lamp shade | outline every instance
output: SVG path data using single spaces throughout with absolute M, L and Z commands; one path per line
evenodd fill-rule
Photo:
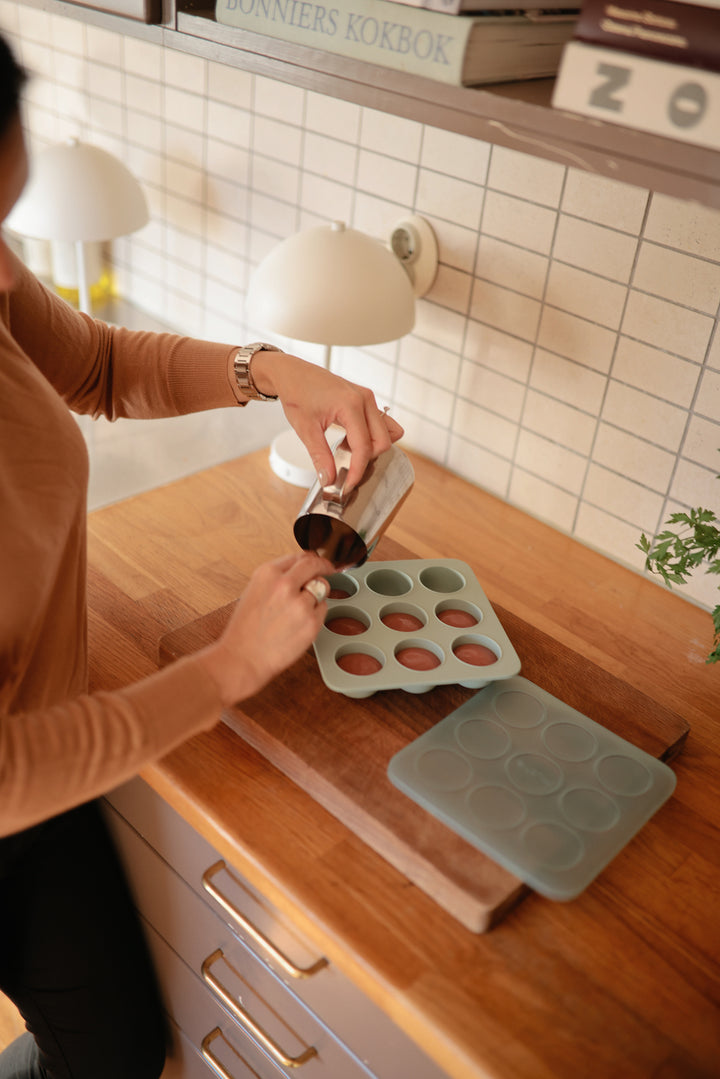
M 103 149 L 74 139 L 44 149 L 32 161 L 30 178 L 21 196 L 6 221 L 7 228 L 23 236 L 54 241 L 79 242 L 99 242 L 133 232 L 147 223 L 149 216 L 145 195 L 137 180 L 120 160 Z
M 295 234 L 278 244 L 258 266 L 251 280 L 247 298 L 249 320 L 254 324 L 295 339 L 331 346 L 376 344 L 397 339 L 412 330 L 415 319 L 415 297 L 409 277 L 396 256 L 379 241 L 340 222 L 314 227 Z

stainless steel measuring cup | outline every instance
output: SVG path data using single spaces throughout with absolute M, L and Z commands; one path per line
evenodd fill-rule
M 312 486 L 294 523 L 294 536 L 302 549 L 315 551 L 339 567 L 359 566 L 364 563 L 394 517 L 413 486 L 414 471 L 408 458 L 397 446 L 393 446 L 369 464 L 359 484 L 347 495 L 343 492 L 352 455 L 345 437 L 334 450 L 336 477 L 333 484 L 323 488 L 318 481 Z

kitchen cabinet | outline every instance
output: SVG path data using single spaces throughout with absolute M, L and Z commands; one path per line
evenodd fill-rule
M 449 86 L 430 80 L 217 24 L 208 0 L 165 0 L 156 26 L 60 0 L 26 0 L 34 6 L 130 34 L 139 35 L 164 46 L 200 56 L 295 85 L 595 173 L 720 209 L 720 153 L 551 108 L 552 78 L 470 88 Z
M 580 897 L 563 904 L 529 893 L 487 933 L 473 933 L 256 747 L 222 722 L 143 771 L 139 810 L 113 796 L 140 864 L 148 861 L 166 882 L 159 894 L 182 893 L 192 911 L 208 908 L 213 929 L 195 952 L 179 942 L 196 916 L 156 910 L 157 896 L 145 897 L 156 958 L 175 997 L 169 1001 L 179 1029 L 191 1021 L 182 1010 L 184 993 L 199 988 L 205 1023 L 178 1035 L 179 1052 L 206 1068 L 188 1034 L 215 1035 L 205 1048 L 237 1079 L 245 1045 L 224 1005 L 216 1005 L 196 966 L 229 945 L 271 986 L 290 1004 L 300 1043 L 279 1041 L 294 1056 L 317 1039 L 302 1023 L 319 1021 L 322 1037 L 347 1049 L 349 1065 L 384 1075 L 375 1029 L 395 1030 L 401 1063 L 396 1079 L 418 1079 L 417 1063 L 402 1064 L 409 1046 L 451 1079 L 646 1079 L 716 1079 L 720 1047 L 720 942 L 714 899 L 720 892 L 720 866 L 715 855 L 720 835 L 719 723 L 720 668 L 704 664 L 711 636 L 710 614 L 413 453 L 416 484 L 386 536 L 421 558 L 459 558 L 469 563 L 491 601 L 685 719 L 691 730 L 673 766 L 678 780 L 674 795 Z M 89 518 L 89 631 L 91 689 L 114 689 L 156 671 L 161 641 L 235 600 L 256 564 L 292 550 L 292 525 L 303 494 L 275 477 L 262 450 L 93 512 Z M 201 886 L 208 883 L 242 912 L 274 947 L 302 968 L 327 960 L 317 975 L 297 980 Z M 309 655 L 288 673 L 288 708 L 319 691 Z M 396 731 L 397 694 L 396 690 L 368 699 L 380 725 Z M 253 1067 L 259 1062 L 276 1079 L 281 1070 L 256 1046 Z M 318 721 L 344 700 L 326 690 Z M 187 826 L 165 828 L 165 806 Z M 209 967 L 223 985 L 225 967 L 220 960 Z M 433 691 L 417 699 L 428 710 L 438 695 Z M 197 1078 L 186 1069 L 176 1079 Z
M 171 1055 L 164 1079 L 189 1079 L 205 1075 L 196 1057 L 224 1070 L 233 1079 L 255 1075 L 265 1079 L 277 1079 L 278 1068 L 315 1079 L 325 1074 L 337 1079 L 443 1079 L 444 1075 L 393 1022 L 299 934 L 292 925 L 139 777 L 106 796 L 106 816 L 122 858 L 142 920 L 173 1032 Z

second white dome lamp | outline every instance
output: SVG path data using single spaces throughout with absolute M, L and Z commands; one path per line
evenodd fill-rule
M 118 158 L 97 146 L 71 138 L 63 142 L 49 146 L 32 158 L 30 177 L 22 194 L 7 219 L 6 224 L 11 231 L 25 237 L 75 245 L 81 309 L 90 313 L 89 288 L 86 269 L 86 245 L 109 240 L 135 231 L 148 223 L 149 215 L 145 195 L 138 181 Z

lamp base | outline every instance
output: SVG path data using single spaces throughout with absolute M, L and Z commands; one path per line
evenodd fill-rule
M 289 483 L 307 490 L 315 483 L 317 476 L 308 452 L 304 445 L 293 429 L 288 429 L 275 437 L 271 444 L 269 462 L 273 472 L 283 480 Z

